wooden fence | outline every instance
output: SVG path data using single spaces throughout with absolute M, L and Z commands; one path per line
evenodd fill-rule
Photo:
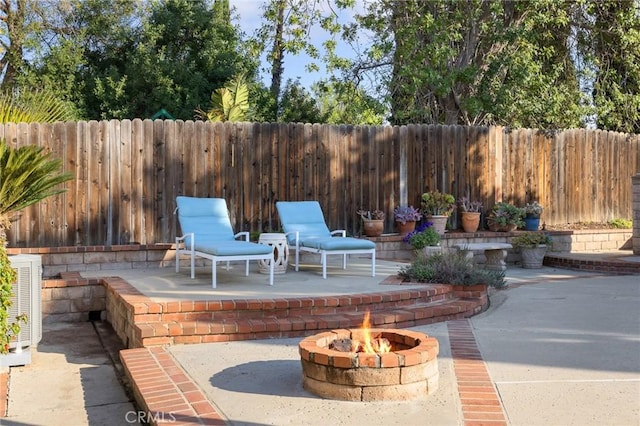
M 547 134 L 534 130 L 509 130 L 499 127 L 479 127 L 414 125 L 395 127 L 338 126 L 299 124 L 194 122 L 137 120 L 0 125 L 0 133 L 14 148 L 28 143 L 43 146 L 64 161 L 64 169 L 76 176 L 66 184 L 66 192 L 25 210 L 16 218 L 8 235 L 11 247 L 39 247 L 171 242 L 176 234 L 175 196 L 225 197 L 236 229 L 256 232 L 280 229 L 274 203 L 279 200 L 319 200 L 331 229 L 347 229 L 350 234 L 359 235 L 361 224 L 355 210 L 359 208 L 378 208 L 388 213 L 384 232 L 394 232 L 392 212 L 397 204 L 419 205 L 421 193 L 431 188 L 483 201 L 487 209 L 500 199 L 518 205 L 537 200 L 545 206 L 543 221 L 550 224 L 632 218 L 631 177 L 640 171 L 640 136 L 583 129 Z

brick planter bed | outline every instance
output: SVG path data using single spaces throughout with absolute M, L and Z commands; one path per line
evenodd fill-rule
M 314 335 L 303 339 L 299 345 L 303 374 L 303 387 L 308 391 L 324 398 L 351 401 L 398 401 L 415 399 L 432 393 L 437 389 L 439 376 L 437 361 L 439 346 L 437 339 L 415 331 L 390 329 L 370 329 L 373 338 L 385 338 L 391 343 L 391 352 L 383 354 L 373 354 L 358 352 L 344 352 L 329 348 L 331 343 L 341 339 L 361 339 L 362 329 L 341 329 Z

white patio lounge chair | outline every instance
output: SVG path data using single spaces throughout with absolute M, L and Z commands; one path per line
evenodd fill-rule
M 322 210 L 317 201 L 282 201 L 275 204 L 284 230 L 291 248 L 295 249 L 295 270 L 299 271 L 299 259 L 301 251 L 321 254 L 322 275 L 326 280 L 327 255 L 343 255 L 343 269 L 346 269 L 347 259 L 347 254 L 371 254 L 371 276 L 375 276 L 375 243 L 368 240 L 347 237 L 345 230 L 338 230 L 330 231 L 326 224 Z
M 191 279 L 195 277 L 195 257 L 198 256 L 212 260 L 212 287 L 216 289 L 216 266 L 218 261 L 226 261 L 228 266 L 228 261 L 246 260 L 245 275 L 249 276 L 249 261 L 264 259 L 269 262 L 269 285 L 273 285 L 274 265 L 273 247 L 266 245 L 249 242 L 249 232 L 242 232 L 234 234 L 229 217 L 226 200 L 218 198 L 202 198 L 179 196 L 176 199 L 179 224 L 184 235 L 176 238 L 176 272 L 179 272 L 179 261 L 181 254 L 190 254 Z M 240 241 L 236 238 L 245 238 Z

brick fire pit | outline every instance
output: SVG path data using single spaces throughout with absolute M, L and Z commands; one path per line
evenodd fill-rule
M 372 354 L 361 352 L 345 352 L 330 348 L 334 342 L 346 339 L 361 340 L 363 329 L 341 329 L 314 335 L 303 339 L 299 344 L 303 374 L 303 386 L 305 390 L 324 398 L 351 401 L 390 401 L 409 400 L 431 394 L 437 389 L 439 376 L 437 361 L 439 346 L 437 339 L 418 332 L 406 330 L 384 329 L 373 329 L 369 330 L 373 338 L 386 338 L 391 345 L 391 351 L 383 354 Z

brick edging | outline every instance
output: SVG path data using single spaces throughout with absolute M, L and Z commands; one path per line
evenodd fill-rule
M 622 260 L 613 259 L 595 260 L 590 260 L 577 258 L 565 257 L 561 254 L 548 253 L 544 256 L 543 265 L 558 268 L 584 271 L 595 272 L 601 272 L 613 275 L 621 275 L 640 274 L 640 262 L 630 262 Z
M 503 407 L 494 385 L 488 373 L 486 365 L 478 348 L 468 319 L 447 322 L 454 369 L 462 411 L 464 426 L 479 425 L 494 425 L 506 426 L 507 422 Z
M 161 347 L 121 350 L 120 356 L 126 375 L 131 384 L 137 403 L 141 405 L 152 425 L 172 424 L 191 425 L 226 425 L 225 421 L 213 405 L 194 382 L 185 372 L 170 353 Z

